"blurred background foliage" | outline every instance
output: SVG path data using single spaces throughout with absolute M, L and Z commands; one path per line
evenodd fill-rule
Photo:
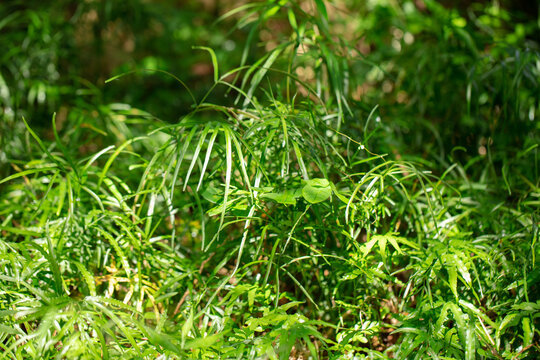
M 238 57 L 234 51 L 235 42 L 226 39 L 227 33 L 211 27 L 221 7 L 218 2 L 179 1 L 60 1 L 4 1 L 0 7 L 2 21 L 0 42 L 3 49 L 0 80 L 3 113 L 2 130 L 4 143 L 14 134 L 23 130 L 19 118 L 24 115 L 35 126 L 44 130 L 49 127 L 51 114 L 56 111 L 60 129 L 69 117 L 69 124 L 102 124 L 108 113 L 107 103 L 127 103 L 145 110 L 168 121 L 175 121 L 190 110 L 190 97 L 172 78 L 161 74 L 138 74 L 127 78 L 116 86 L 105 85 L 105 80 L 113 75 L 135 69 L 160 69 L 181 76 L 199 97 L 211 79 L 212 69 L 203 52 L 193 50 L 192 46 L 203 43 L 213 47 L 225 61 L 237 61 Z M 20 144 L 11 144 L 2 148 L 13 149 L 12 154 L 24 154 Z
M 326 46 L 341 51 L 340 65 L 347 77 L 344 89 L 349 100 L 359 104 L 349 116 L 348 127 L 362 129 L 364 121 L 354 121 L 377 105 L 382 119 L 391 119 L 381 142 L 382 151 L 437 157 L 442 163 L 456 146 L 465 147 L 468 155 L 459 151 L 454 155 L 466 162 L 479 151 L 483 154 L 500 149 L 510 157 L 534 142 L 533 131 L 537 130 L 538 92 L 538 4 L 533 1 L 364 1 L 331 1 L 328 7 L 333 37 Z M 4 50 L 0 63 L 1 69 L 2 133 L 12 134 L 22 130 L 18 117 L 26 116 L 33 126 L 47 128 L 52 112 L 56 112 L 60 129 L 68 117 L 85 125 L 81 117 L 89 116 L 99 121 L 108 115 L 107 103 L 124 103 L 141 109 L 165 121 L 174 122 L 191 110 L 192 100 L 173 78 L 162 73 L 137 73 L 111 85 L 103 81 L 117 74 L 137 69 L 164 70 L 181 78 L 199 100 L 212 83 L 212 65 L 204 52 L 192 47 L 204 45 L 214 49 L 222 69 L 231 69 L 240 63 L 252 63 L 289 36 L 290 26 L 285 12 L 280 12 L 260 21 L 249 19 L 237 24 L 230 18 L 217 22 L 220 16 L 242 4 L 241 1 L 55 1 L 10 1 L 3 1 L 1 8 L 1 45 Z M 312 59 L 295 70 L 301 80 L 314 81 L 318 64 Z M 314 10 L 313 2 L 301 1 L 294 4 L 311 14 Z M 213 96 L 226 104 L 228 95 L 218 89 Z M 20 149 L 22 145 L 13 143 L 7 148 Z M 270 1 L 257 3 L 263 7 L 272 5 Z M 9 136 L 3 135 L 2 143 L 7 143 Z M 13 151 L 20 156 L 25 151 Z

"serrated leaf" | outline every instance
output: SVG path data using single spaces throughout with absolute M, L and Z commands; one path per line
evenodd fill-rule
M 376 237 L 375 239 L 372 238 L 371 240 L 367 242 L 364 246 L 365 246 L 362 251 L 363 251 L 363 255 L 366 256 L 372 249 L 377 242 L 377 241 Z
M 465 356 L 466 360 L 474 360 L 476 355 L 476 340 L 475 327 L 475 323 L 473 319 L 470 319 L 467 327 L 465 331 Z
M 303 301 L 291 301 L 291 302 L 284 304 L 279 307 L 281 310 L 286 311 L 293 307 L 297 306 L 304 303 Z
M 449 285 L 452 291 L 452 292 L 456 298 L 458 297 L 457 288 L 457 272 L 455 268 L 453 267 L 448 267 L 447 270 L 449 277 Z
M 88 287 L 91 296 L 96 296 L 96 292 L 95 281 L 92 275 L 84 266 L 84 265 L 79 262 L 75 262 L 75 264 L 79 271 L 82 275 Z
M 467 267 L 462 260 L 458 255 L 454 255 L 454 260 L 457 267 L 460 273 L 466 284 L 470 286 L 471 284 L 471 277 Z

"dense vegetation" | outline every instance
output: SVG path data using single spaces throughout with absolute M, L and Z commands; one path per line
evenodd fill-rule
M 0 3 L 0 268 L 0 359 L 424 359 L 537 359 L 540 355 L 540 279 L 538 233 L 540 185 L 538 158 L 540 98 L 540 27 L 538 5 L 533 1 L 475 1 L 391 0 L 141 1 L 8 1 Z

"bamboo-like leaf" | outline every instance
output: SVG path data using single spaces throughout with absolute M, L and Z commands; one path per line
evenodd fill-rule
M 227 128 L 224 129 L 225 134 L 226 148 L 226 165 L 225 184 L 225 188 L 223 200 L 223 210 L 221 214 L 218 233 L 221 231 L 223 224 L 227 207 L 230 184 L 231 180 L 232 168 L 232 152 L 231 137 L 230 130 Z
M 209 131 L 210 131 L 210 128 L 207 124 L 204 129 L 198 143 L 194 153 L 193 158 L 185 178 L 183 190 L 185 191 L 186 188 L 192 171 L 198 159 L 198 156 L 201 149 L 203 145 Z
M 219 132 L 217 129 L 213 131 L 212 136 L 211 136 L 209 141 L 205 158 L 204 163 L 201 170 L 201 174 L 197 187 L 196 191 L 198 192 L 202 183 L 206 169 L 210 159 L 214 143 Z
M 111 166 L 115 160 L 125 148 L 133 143 L 141 140 L 145 138 L 144 136 L 142 137 L 137 137 L 126 141 L 115 150 L 115 151 L 107 161 L 98 177 L 98 187 L 100 186 L 108 171 Z
M 208 51 L 211 56 L 213 68 L 214 68 L 214 82 L 217 83 L 219 79 L 219 74 L 218 63 L 216 55 L 213 49 L 209 48 L 210 47 L 199 46 L 195 46 L 194 49 L 199 49 L 203 50 Z
M 44 167 L 42 168 L 38 168 L 26 170 L 17 173 L 0 180 L 0 184 L 22 177 L 29 175 L 38 173 L 43 172 L 56 170 L 59 168 L 53 167 Z

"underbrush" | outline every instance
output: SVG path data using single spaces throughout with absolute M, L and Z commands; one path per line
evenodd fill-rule
M 224 59 L 208 46 L 195 47 L 192 52 L 206 57 L 212 69 L 205 91 L 164 70 L 121 69 L 106 83 L 113 88 L 134 77 L 157 73 L 176 81 L 187 110 L 178 120 L 165 120 L 124 103 L 101 103 L 99 95 L 82 104 L 71 98 L 69 108 L 57 112 L 47 126 L 33 121 L 32 102 L 25 103 L 33 87 L 8 75 L 0 78 L 3 111 L 0 162 L 0 332 L 1 358 L 159 359 L 361 359 L 365 358 L 534 359 L 539 355 L 540 273 L 538 266 L 538 127 L 540 63 L 538 44 L 529 38 L 537 30 L 526 22 L 518 35 L 508 31 L 504 10 L 495 6 L 470 10 L 473 23 L 429 0 L 423 6 L 348 2 L 274 1 L 249 3 L 227 13 L 214 25 L 246 34 L 238 66 L 223 67 Z M 29 108 L 14 112 L 19 103 Z M 264 50 L 257 42 L 262 33 Z

